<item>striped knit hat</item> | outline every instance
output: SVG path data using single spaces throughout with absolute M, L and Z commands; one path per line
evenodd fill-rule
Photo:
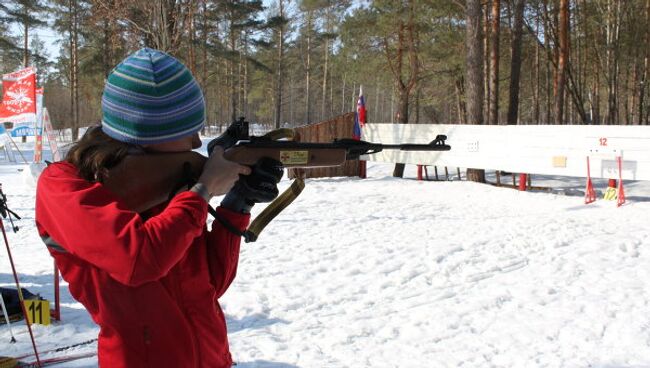
M 137 144 L 151 144 L 171 141 L 194 134 L 203 128 L 205 117 L 205 104 L 202 91 L 188 69 L 174 57 L 160 51 L 147 48 L 143 48 L 128 57 L 115 67 L 107 78 L 102 99 L 102 128 L 105 133 L 119 141 Z

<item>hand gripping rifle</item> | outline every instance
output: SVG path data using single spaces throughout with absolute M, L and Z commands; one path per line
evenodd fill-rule
M 293 129 L 277 129 L 263 136 L 250 136 L 248 122 L 241 118 L 229 127 L 226 133 L 208 144 L 208 153 L 217 145 L 224 147 L 224 158 L 245 165 L 254 165 L 261 157 L 269 157 L 281 162 L 285 168 L 310 168 L 340 166 L 347 160 L 358 159 L 361 155 L 378 153 L 384 150 L 421 151 L 446 151 L 452 148 L 445 143 L 447 136 L 439 135 L 428 144 L 382 144 L 350 139 L 336 139 L 330 143 L 297 142 L 293 140 L 297 135 Z M 171 193 L 175 193 L 179 188 L 190 184 L 185 178 L 198 177 L 207 158 L 195 152 L 131 155 L 110 171 L 104 184 L 125 201 L 129 208 L 138 212 L 142 212 L 169 199 Z M 298 178 L 256 217 L 243 235 L 247 243 L 255 241 L 263 228 L 296 198 L 304 188 L 304 179 Z M 135 178 L 127 173 L 139 173 Z

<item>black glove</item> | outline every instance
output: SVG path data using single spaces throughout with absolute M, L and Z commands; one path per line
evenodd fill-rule
M 244 118 L 240 118 L 240 119 L 232 123 L 223 134 L 209 142 L 207 147 L 208 155 L 212 155 L 211 154 L 213 150 L 216 146 L 221 146 L 225 150 L 233 146 L 240 140 L 245 140 L 249 139 L 248 121 L 247 123 Z
M 277 197 L 279 192 L 277 186 L 283 174 L 283 167 L 282 163 L 274 159 L 263 157 L 252 168 L 251 174 L 246 176 L 240 174 L 240 178 L 226 195 L 222 201 L 221 206 L 236 212 L 248 214 L 255 203 L 261 203 L 270 202 Z

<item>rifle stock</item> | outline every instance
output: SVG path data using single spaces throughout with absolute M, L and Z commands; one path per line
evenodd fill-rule
M 141 213 L 168 200 L 171 192 L 177 189 L 179 182 L 185 177 L 184 166 L 188 162 L 192 174 L 196 179 L 200 175 L 207 157 L 195 152 L 182 152 L 178 153 L 150 154 L 139 154 L 126 156 L 118 165 L 110 169 L 106 179 L 104 180 L 103 185 L 120 198 L 130 210 Z
M 346 159 L 346 150 L 342 148 L 287 148 L 257 147 L 251 145 L 249 146 L 236 146 L 225 151 L 224 156 L 227 159 L 245 165 L 254 165 L 257 161 L 263 157 L 267 157 L 272 158 L 282 163 L 285 168 L 310 168 L 336 166 L 343 165 Z

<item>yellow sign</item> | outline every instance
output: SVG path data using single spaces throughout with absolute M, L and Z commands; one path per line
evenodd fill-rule
M 49 301 L 45 300 L 39 300 L 32 299 L 24 301 L 25 307 L 30 324 L 35 324 L 50 325 L 50 314 Z
M 567 158 L 566 156 L 554 156 L 553 159 L 553 167 L 558 168 L 566 168 Z
M 603 198 L 605 200 L 616 200 L 617 198 L 617 189 L 612 187 L 608 187 L 605 192 Z
M 296 165 L 307 164 L 309 160 L 309 151 L 280 151 L 280 162 L 285 165 Z

